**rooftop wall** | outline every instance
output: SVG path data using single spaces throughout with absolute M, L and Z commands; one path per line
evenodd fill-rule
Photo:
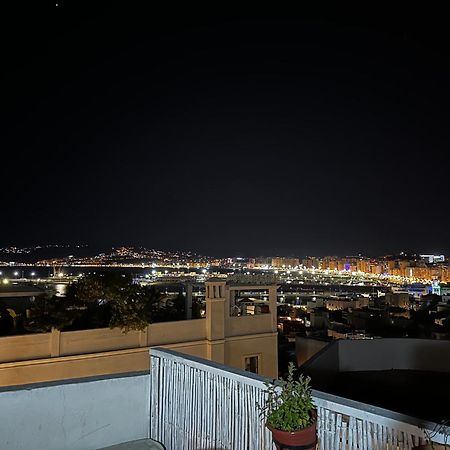
M 114 329 L 104 328 L 102 329 L 94 329 L 66 332 L 60 332 L 59 353 L 60 356 L 74 355 L 86 353 L 91 353 L 103 351 L 109 351 L 122 349 L 135 348 L 140 346 L 140 331 L 130 331 L 126 334 L 117 328 Z
M 54 330 L 50 333 L 37 334 L 0 338 L 0 386 L 8 386 L 99 375 L 114 374 L 149 370 L 149 360 L 145 353 L 149 347 L 162 346 L 221 363 L 229 363 L 240 369 L 245 368 L 245 357 L 258 355 L 260 374 L 272 377 L 277 374 L 276 285 L 269 286 L 270 314 L 240 317 L 229 317 L 229 294 L 224 281 L 206 283 L 209 297 L 206 298 L 206 319 L 187 320 L 149 324 L 143 331 L 131 331 L 125 334 L 119 329 L 104 328 L 64 332 Z
M 343 340 L 339 341 L 339 371 L 356 371 L 389 370 L 393 369 L 402 370 L 417 370 L 443 372 L 450 372 L 450 358 L 446 356 L 450 354 L 450 341 L 442 341 L 423 339 L 375 339 L 371 340 Z
M 207 338 L 207 320 L 201 319 L 150 324 L 144 331 L 131 331 L 123 334 L 120 329 L 111 329 L 107 328 L 64 332 L 39 333 L 27 335 L 0 338 L 0 386 L 8 386 L 99 375 L 114 374 L 149 370 L 148 348 L 158 346 L 168 347 L 190 355 L 227 363 L 243 368 L 246 354 L 261 355 L 260 367 L 263 374 L 273 377 L 277 372 L 276 333 L 271 333 L 271 314 L 233 318 L 237 326 L 217 341 L 212 341 Z M 239 339 L 239 345 L 235 342 L 225 346 L 227 339 Z
M 234 317 L 229 317 L 227 323 L 226 332 L 227 336 L 236 336 L 248 334 L 251 330 L 251 333 L 264 333 L 272 331 L 272 314 L 261 314 L 259 315 L 253 315 Z
M 0 390 L 0 434 L 1 438 L 0 447 L 9 450 L 78 450 L 95 449 L 131 440 L 147 438 L 149 434 L 149 375 L 137 375 L 125 377 L 110 378 L 88 381 L 73 380 L 67 384 L 45 385 L 10 391 Z
M 147 345 L 150 346 L 169 344 L 175 342 L 180 343 L 184 342 L 201 341 L 206 339 L 206 319 L 196 319 L 194 320 L 187 320 L 175 322 L 171 322 L 157 323 L 150 325 L 148 329 Z
M 337 371 L 343 372 L 352 371 L 375 371 L 396 369 L 401 370 L 417 370 L 441 372 L 450 372 L 450 359 L 446 355 L 450 355 L 450 341 L 444 341 L 424 339 L 399 339 L 350 340 L 341 340 L 335 341 L 304 364 L 305 370 L 322 372 Z
M 150 324 L 143 332 L 137 331 L 131 331 L 124 333 L 118 328 L 113 329 L 107 328 L 62 332 L 55 330 L 51 333 L 38 333 L 0 338 L 0 363 L 64 356 L 78 355 L 91 353 L 121 350 L 143 347 L 176 343 L 178 344 L 196 341 L 202 341 L 206 339 L 205 319 L 180 321 Z
M 0 363 L 12 361 L 20 361 L 33 359 L 51 357 L 50 338 L 50 333 L 44 333 L 42 334 L 37 334 L 17 336 L 1 337 L 0 340 Z
M 295 344 L 296 350 L 296 357 L 298 366 L 302 366 L 305 362 L 311 359 L 311 358 L 325 347 L 331 342 L 322 340 L 306 337 L 301 336 L 297 335 Z

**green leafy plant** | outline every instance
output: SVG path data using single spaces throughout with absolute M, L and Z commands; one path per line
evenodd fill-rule
M 288 375 L 286 380 L 282 379 L 277 380 L 272 384 L 267 384 L 268 397 L 265 406 L 261 408 L 263 414 L 266 418 L 267 424 L 273 428 L 283 431 L 291 432 L 305 428 L 312 424 L 314 420 L 312 413 L 315 408 L 312 399 L 310 383 L 310 377 L 306 377 L 301 374 L 297 380 L 294 376 L 296 371 L 295 365 L 291 362 L 288 368 Z
M 24 323 L 24 327 L 27 331 L 34 332 L 49 332 L 53 328 L 61 330 L 73 323 L 80 313 L 77 309 L 73 308 L 72 302 L 68 298 L 53 296 L 48 298 L 46 295 L 42 295 L 35 298 L 32 302 L 26 319 Z
M 86 309 L 85 319 L 88 319 L 90 324 L 94 321 L 104 326 L 108 325 L 112 328 L 121 328 L 124 333 L 133 330 L 144 330 L 149 323 L 153 322 L 155 317 L 160 310 L 160 304 L 164 298 L 155 288 L 144 287 L 134 283 L 131 276 L 119 275 L 106 272 L 102 272 L 85 276 L 72 285 L 68 293 L 68 297 L 72 297 L 78 306 Z

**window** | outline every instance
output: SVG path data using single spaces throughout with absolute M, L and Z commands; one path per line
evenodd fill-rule
M 245 371 L 248 371 L 257 374 L 259 373 L 259 356 L 247 356 L 249 357 L 245 357 Z

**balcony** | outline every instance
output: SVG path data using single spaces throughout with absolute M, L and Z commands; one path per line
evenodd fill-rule
M 0 392 L 0 433 L 3 448 L 11 450 L 25 449 L 44 450 L 78 450 L 97 449 L 127 441 L 149 438 L 162 442 L 168 450 L 176 449 L 209 450 L 266 450 L 273 449 L 271 438 L 258 411 L 258 405 L 265 402 L 265 379 L 256 375 L 169 350 L 151 349 L 151 373 L 136 373 L 123 376 L 111 376 L 25 386 L 3 388 Z M 423 440 L 424 429 L 433 430 L 435 425 L 379 408 L 315 391 L 314 398 L 318 411 L 318 426 L 319 448 L 324 450 L 339 449 L 409 449 Z M 434 440 L 442 443 L 445 436 L 437 435 Z

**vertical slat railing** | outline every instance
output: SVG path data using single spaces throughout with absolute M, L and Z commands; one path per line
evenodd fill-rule
M 266 401 L 266 384 L 268 380 L 262 377 L 198 358 L 181 354 L 170 350 L 152 348 L 151 352 L 150 389 L 150 437 L 163 443 L 167 449 L 206 450 L 274 450 L 271 434 L 265 426 L 264 419 L 259 412 Z M 314 391 L 313 396 L 318 416 L 318 450 L 375 450 L 379 449 L 394 450 L 410 450 L 414 444 L 423 443 L 424 431 L 414 423 L 414 419 L 357 402 Z M 431 431 L 433 424 L 428 424 L 426 428 Z
M 167 449 L 175 449 L 266 450 L 273 450 L 271 434 L 265 427 L 264 420 L 259 413 L 259 405 L 265 404 L 266 394 L 266 387 L 264 378 L 220 365 L 166 350 L 152 349 L 150 377 L 151 382 L 150 421 L 150 437 L 163 443 Z
M 430 432 L 436 429 L 436 424 L 430 423 L 422 423 L 420 428 L 416 419 L 368 405 L 326 394 L 313 391 L 314 402 L 317 408 L 318 416 L 318 432 L 319 442 L 318 449 L 323 450 L 386 450 L 410 450 L 416 445 L 424 444 L 424 430 Z M 446 438 L 444 434 L 433 433 L 433 441 L 444 443 Z

